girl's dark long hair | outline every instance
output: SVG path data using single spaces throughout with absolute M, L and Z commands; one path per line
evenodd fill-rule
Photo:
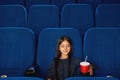
M 71 49 L 69 54 L 68 55 L 69 62 L 68 65 L 68 74 L 70 78 L 71 74 L 71 67 L 70 63 L 71 63 L 72 49 L 72 43 L 71 39 L 67 36 L 62 36 L 58 41 L 56 50 L 56 54 L 55 63 L 54 68 L 55 66 L 54 70 L 55 80 L 58 80 L 58 74 L 57 69 L 59 61 L 61 56 L 61 52 L 59 51 L 59 47 L 62 42 L 66 40 L 67 41 L 70 43 Z

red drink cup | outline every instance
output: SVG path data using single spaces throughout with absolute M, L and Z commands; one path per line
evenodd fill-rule
M 80 72 L 84 74 L 88 73 L 90 67 L 90 63 L 88 62 L 80 62 Z

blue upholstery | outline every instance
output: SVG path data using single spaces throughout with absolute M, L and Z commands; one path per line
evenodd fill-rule
M 113 78 L 101 77 L 70 77 L 72 78 L 68 78 L 64 80 L 120 80 L 116 78 L 111 77 Z
M 51 4 L 56 5 L 59 9 L 60 13 L 62 9 L 62 7 L 66 4 L 75 4 L 76 2 L 76 0 L 51 0 Z
M 34 58 L 34 50 L 35 52 L 34 48 L 35 46 L 34 39 L 34 34 L 30 29 L 19 27 L 0 27 L 0 65 L 1 63 L 0 68 L 0 75 L 3 75 L 4 74 L 8 76 L 8 77 L 13 76 L 23 76 L 24 72 L 28 67 L 32 65 Z
M 93 5 L 91 6 L 95 9 L 99 4 L 102 4 L 102 0 L 78 0 L 78 3 L 81 4 L 88 4 Z
M 0 80 L 44 80 L 42 78 L 30 77 L 9 77 L 5 78 L 0 78 Z
M 71 27 L 79 29 L 83 37 L 85 31 L 90 28 L 93 27 L 94 23 L 93 11 L 90 5 L 86 4 L 67 4 L 69 5 L 65 5 L 63 8 L 61 16 L 61 27 Z
M 29 11 L 29 8 L 33 5 L 37 5 L 35 4 L 39 5 L 43 5 L 50 4 L 50 0 L 26 0 L 26 4 L 25 5 L 28 11 Z
M 26 24 L 26 16 L 27 18 L 26 13 L 26 9 L 21 5 L 0 5 L 0 27 L 9 27 L 7 26 L 12 27 L 21 27 L 19 26 L 24 27 Z
M 96 27 L 111 27 L 115 26 L 116 27 L 120 27 L 120 15 L 119 17 L 120 13 L 120 4 L 102 4 L 97 7 L 95 15 L 96 19 Z
M 38 36 L 39 31 L 40 31 L 45 28 L 50 27 L 57 27 L 55 26 L 59 27 L 59 21 L 58 8 L 56 6 L 52 5 L 35 5 L 31 7 L 28 14 L 28 27 L 31 28 Z
M 120 2 L 120 0 L 104 0 L 104 3 L 113 3 L 111 4 L 115 3 L 119 4 Z
M 6 5 L 17 4 L 24 5 L 24 1 L 26 0 L 0 0 L 0 5 L 5 5 L 8 4 Z
M 119 77 L 120 79 L 120 56 L 119 58 L 120 54 L 120 34 L 119 36 L 120 32 L 120 29 L 118 28 L 94 28 L 96 29 L 92 29 L 88 30 L 85 36 L 84 43 L 83 54 L 84 56 L 88 56 L 88 61 L 92 62 L 95 66 L 94 75 L 97 76 L 108 76 Z
M 79 31 L 77 29 L 69 28 L 48 28 L 46 29 L 41 31 L 39 35 L 38 47 L 37 56 L 37 62 L 40 68 L 40 71 L 41 77 L 45 77 L 45 76 L 47 73 L 48 68 L 50 65 L 53 58 L 55 57 L 56 51 L 57 42 L 60 37 L 64 35 L 68 36 L 72 39 L 73 47 L 73 54 L 74 56 L 80 58 L 81 60 L 82 56 L 82 46 L 81 37 Z

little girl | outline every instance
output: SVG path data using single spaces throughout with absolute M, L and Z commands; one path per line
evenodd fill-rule
M 58 41 L 56 53 L 56 57 L 54 58 L 48 71 L 47 80 L 64 80 L 66 78 L 75 76 L 79 76 L 79 71 L 81 71 L 77 69 L 79 69 L 79 67 L 81 60 L 79 60 L 79 59 L 72 56 L 72 44 L 70 38 L 66 36 L 62 36 L 64 37 L 61 37 Z M 93 66 L 91 66 L 88 73 L 89 73 L 90 76 L 93 74 L 92 67 Z

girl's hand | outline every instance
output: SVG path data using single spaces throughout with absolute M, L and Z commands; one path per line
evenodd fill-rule
M 51 80 L 49 77 L 47 80 Z
M 94 75 L 93 74 L 93 68 L 91 64 L 89 70 L 90 76 Z

